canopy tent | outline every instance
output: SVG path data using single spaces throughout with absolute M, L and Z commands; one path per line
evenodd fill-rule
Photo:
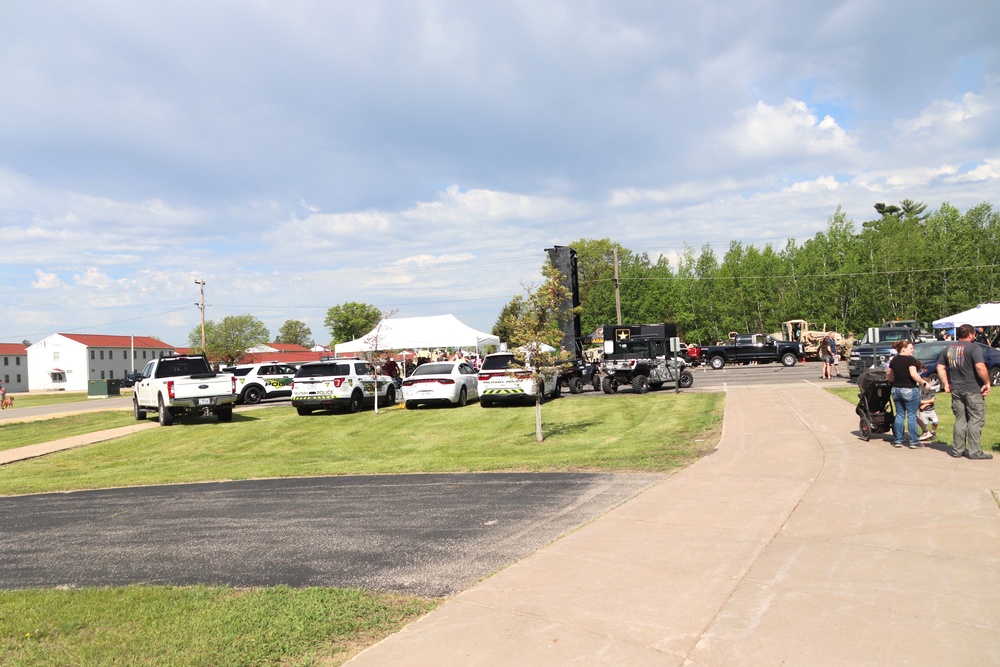
M 933 322 L 932 326 L 936 329 L 953 329 L 963 324 L 967 324 L 977 327 L 1000 326 L 1000 303 L 994 302 L 981 304 L 970 309 Z
M 438 316 L 407 318 L 391 318 L 382 321 L 380 325 L 364 336 L 335 346 L 335 354 L 370 352 L 377 346 L 378 350 L 389 350 L 450 347 L 475 348 L 486 345 L 499 345 L 499 338 L 490 334 L 478 331 L 464 324 L 451 314 Z

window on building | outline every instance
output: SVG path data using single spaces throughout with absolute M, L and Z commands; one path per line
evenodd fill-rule
M 114 379 L 114 372 L 115 371 L 111 370 L 109 372 L 109 379 Z
M 58 351 L 54 351 L 56 352 L 53 352 L 53 361 L 57 363 L 60 359 L 60 354 Z
M 147 352 L 148 351 L 144 350 L 142 352 L 142 358 L 145 360 L 147 357 Z
M 19 373 L 16 377 L 17 384 L 22 382 L 22 377 Z
M 101 370 L 103 371 L 100 371 L 100 379 L 106 379 L 105 376 L 105 371 Z
M 113 350 L 109 350 L 108 353 L 108 358 L 109 360 L 113 359 Z
M 102 349 L 100 352 L 100 360 L 104 360 L 104 352 Z
M 15 361 L 15 365 L 19 366 L 21 361 L 21 359 L 20 357 L 16 357 Z
M 91 360 L 95 360 L 96 358 L 96 352 L 95 350 L 91 350 L 90 352 L 90 356 Z
M 9 365 L 9 357 L 4 357 L 4 364 L 5 366 Z
M 8 384 L 10 382 L 9 377 L 9 375 L 5 375 L 4 378 L 4 384 Z

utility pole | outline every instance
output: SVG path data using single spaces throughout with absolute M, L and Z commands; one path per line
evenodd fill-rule
M 613 247 L 614 271 L 614 276 L 615 294 L 617 325 L 622 325 L 621 303 L 620 299 L 619 278 L 619 268 L 617 247 Z
M 201 350 L 203 354 L 207 354 L 206 345 L 205 322 L 205 286 L 206 282 L 202 279 L 193 281 L 200 286 L 200 303 L 195 304 L 200 308 L 201 314 Z

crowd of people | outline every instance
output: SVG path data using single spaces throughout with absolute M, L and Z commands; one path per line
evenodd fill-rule
M 993 455 L 982 450 L 981 439 L 986 413 L 985 397 L 991 392 L 991 383 L 981 347 L 977 343 L 986 334 L 965 323 L 956 329 L 955 340 L 945 347 L 937 361 L 936 372 L 940 381 L 940 392 L 951 393 L 951 406 L 955 419 L 952 444 L 948 454 L 956 458 L 963 457 L 974 460 L 991 460 Z M 935 398 L 931 383 L 920 375 L 923 364 L 913 356 L 914 344 L 906 339 L 894 343 L 897 354 L 889 361 L 886 378 L 892 387 L 892 398 L 895 409 L 895 419 L 892 430 L 894 447 L 902 447 L 906 438 L 908 448 L 920 448 L 923 441 L 935 438 L 938 420 L 935 408 Z

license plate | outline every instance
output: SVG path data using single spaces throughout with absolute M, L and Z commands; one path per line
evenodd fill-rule
M 198 399 L 198 404 L 201 405 L 210 405 L 211 403 L 211 399 L 209 398 L 202 398 Z

